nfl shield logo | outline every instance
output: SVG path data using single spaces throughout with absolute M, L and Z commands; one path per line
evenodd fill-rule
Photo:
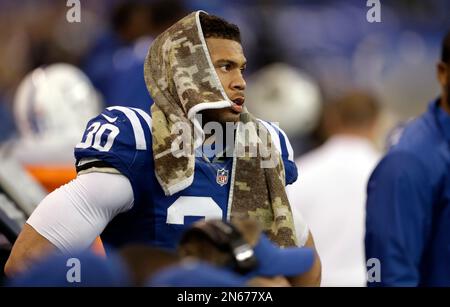
M 229 171 L 223 168 L 218 170 L 217 171 L 216 182 L 221 186 L 226 185 L 228 181 L 228 175 Z

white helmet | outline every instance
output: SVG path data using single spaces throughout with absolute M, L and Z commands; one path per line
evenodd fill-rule
M 64 142 L 76 142 L 80 139 L 89 119 L 95 116 L 101 111 L 102 103 L 100 97 L 85 74 L 73 65 L 58 63 L 41 68 L 37 68 L 26 76 L 17 89 L 14 101 L 14 113 L 17 125 L 22 137 L 43 140 L 60 140 Z
M 248 103 L 249 110 L 257 117 L 266 120 L 279 123 L 281 128 L 289 135 L 303 135 L 314 129 L 319 119 L 321 108 L 321 95 L 318 85 L 310 78 L 289 65 L 281 63 L 275 63 L 263 68 L 250 77 L 248 89 L 246 94 Z

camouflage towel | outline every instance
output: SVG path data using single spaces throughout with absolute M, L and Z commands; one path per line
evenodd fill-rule
M 195 115 L 202 110 L 230 107 L 232 103 L 228 98 L 215 71 L 210 58 L 199 20 L 200 11 L 191 13 L 157 37 L 150 48 L 144 66 L 145 81 L 155 103 L 151 106 L 153 149 L 156 177 L 166 195 L 172 195 L 190 186 L 194 178 L 195 157 L 194 149 L 201 145 L 204 138 L 202 128 Z M 269 134 L 249 113 L 243 113 L 237 129 L 234 152 L 228 218 L 235 216 L 246 216 L 257 219 L 271 238 L 281 246 L 293 246 L 297 243 L 292 215 L 284 186 L 284 170 L 279 153 L 274 151 Z M 272 164 L 272 167 L 261 167 L 265 165 Z M 260 137 L 261 131 L 264 137 Z

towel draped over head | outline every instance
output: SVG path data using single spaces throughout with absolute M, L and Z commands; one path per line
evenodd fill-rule
M 189 187 L 193 183 L 195 166 L 195 149 L 203 144 L 203 130 L 195 114 L 206 109 L 215 109 L 231 107 L 232 103 L 227 96 L 216 73 L 210 57 L 200 23 L 200 14 L 205 12 L 198 11 L 190 14 L 176 23 L 156 38 L 149 50 L 144 66 L 144 74 L 147 87 L 154 101 L 151 108 L 153 149 L 156 177 L 166 195 L 172 195 Z M 259 221 L 264 230 L 272 240 L 282 246 L 294 246 L 297 242 L 292 214 L 286 193 L 284 167 L 279 153 L 275 148 L 265 127 L 249 113 L 245 110 L 241 117 L 236 129 L 233 159 L 233 164 L 227 218 L 233 220 L 234 216 L 254 218 Z

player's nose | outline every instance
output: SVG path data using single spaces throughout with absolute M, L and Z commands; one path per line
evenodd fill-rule
M 239 71 L 236 75 L 231 84 L 231 88 L 234 90 L 240 91 L 244 91 L 246 88 L 246 83 L 244 78 L 241 72 Z

